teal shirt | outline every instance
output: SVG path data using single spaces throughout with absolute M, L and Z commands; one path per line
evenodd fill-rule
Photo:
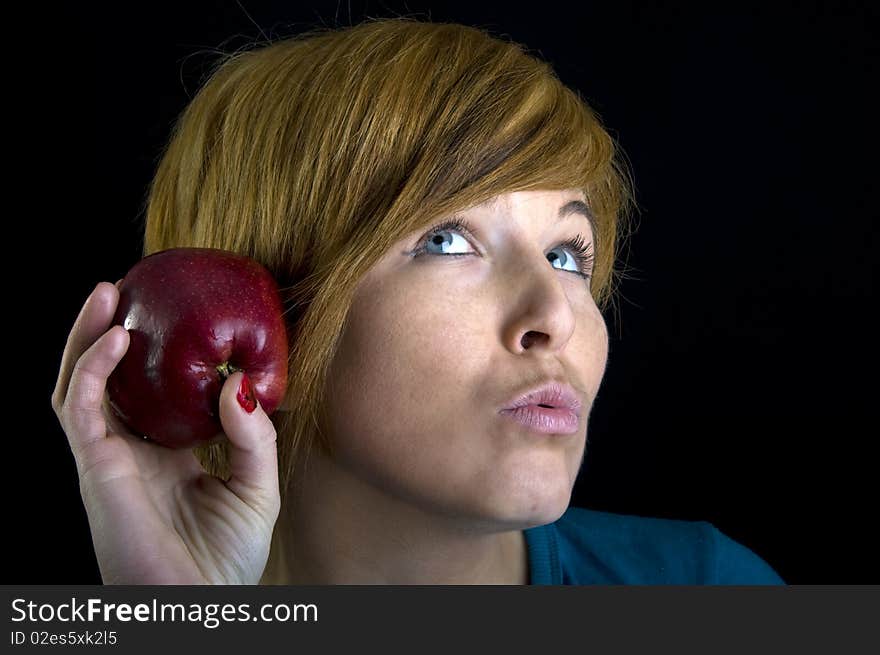
M 773 568 L 751 550 L 730 538 L 706 521 L 690 521 L 617 514 L 575 507 L 570 507 L 556 522 L 525 530 L 529 559 L 530 585 L 576 585 L 599 584 L 651 585 L 662 584 L 685 585 L 782 585 L 786 584 Z

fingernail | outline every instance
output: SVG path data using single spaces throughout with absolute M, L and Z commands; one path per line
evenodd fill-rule
M 256 401 L 250 381 L 246 373 L 244 373 L 237 394 L 237 400 L 241 406 L 246 412 L 251 413 L 256 409 Z

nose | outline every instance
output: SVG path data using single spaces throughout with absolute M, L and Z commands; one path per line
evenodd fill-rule
M 504 304 L 509 310 L 506 315 L 505 341 L 514 352 L 539 348 L 545 348 L 555 352 L 561 349 L 570 339 L 576 323 L 575 313 L 565 283 L 559 276 L 572 274 L 556 270 L 545 257 L 543 266 L 531 262 L 537 259 L 530 253 L 528 265 L 519 260 L 514 263 L 515 272 L 505 276 L 507 283 L 506 296 L 510 301 Z

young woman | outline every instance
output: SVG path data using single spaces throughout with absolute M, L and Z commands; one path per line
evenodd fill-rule
M 337 30 L 322 29 L 225 57 L 176 124 L 150 189 L 143 255 L 180 246 L 220 248 L 251 256 L 272 271 L 283 291 L 291 340 L 287 401 L 270 417 L 255 403 L 241 372 L 229 377 L 222 389 L 219 415 L 228 441 L 188 451 L 171 451 L 128 432 L 106 404 L 105 381 L 127 350 L 129 335 L 111 321 L 119 296 L 114 284 L 98 283 L 70 333 L 52 402 L 75 456 L 101 573 L 105 583 L 398 584 L 781 583 L 779 576 L 761 558 L 705 522 L 619 515 L 568 506 L 585 451 L 589 415 L 605 370 L 609 341 L 602 313 L 614 295 L 616 254 L 632 202 L 631 184 L 614 142 L 586 103 L 523 47 L 468 26 L 384 18 Z

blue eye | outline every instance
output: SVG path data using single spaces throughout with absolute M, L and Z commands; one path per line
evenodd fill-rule
M 453 235 L 457 233 L 470 236 L 472 231 L 466 221 L 460 218 L 456 218 L 447 221 L 431 229 L 420 242 L 420 247 L 410 254 L 415 257 L 425 254 L 457 257 L 471 255 L 471 252 L 452 253 L 443 251 L 438 252 L 430 251 L 430 247 L 449 248 L 454 241 Z M 565 265 L 572 258 L 578 270 L 562 269 L 587 279 L 591 279 L 594 256 L 592 249 L 592 241 L 586 244 L 582 236 L 576 237 L 560 244 L 557 248 L 563 248 L 563 253 L 567 250 L 572 256 L 565 254 L 561 256 L 553 254 L 548 257 L 551 262 L 560 261 Z

